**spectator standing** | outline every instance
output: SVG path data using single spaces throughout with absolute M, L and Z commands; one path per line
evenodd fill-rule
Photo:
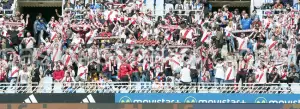
M 65 76 L 62 80 L 62 82 L 66 82 L 66 87 L 70 87 L 73 85 L 70 83 L 75 82 L 74 76 L 73 78 L 70 73 L 71 72 L 66 72 Z
M 273 69 L 268 75 L 267 79 L 268 83 L 278 83 L 280 79 L 279 74 L 277 72 L 277 68 L 273 68 Z
M 236 76 L 236 83 L 240 83 L 240 80 L 242 84 L 246 82 L 247 73 L 247 69 L 242 68 L 240 71 L 239 70 Z M 253 81 L 255 80 L 250 80 Z
M 6 81 L 6 76 L 8 75 L 6 74 L 6 69 L 4 67 L 2 67 L 2 65 L 1 65 L 1 67 L 0 67 L 0 82 L 5 82 Z M 2 64 L 2 63 L 1 63 Z
M 215 64 L 214 69 L 216 70 L 215 77 L 215 81 L 214 79 L 215 85 L 220 84 L 222 84 L 224 81 L 225 77 L 224 64 L 222 60 L 220 59 L 218 59 L 216 65 Z
M 65 0 L 66 2 L 64 6 L 64 10 L 66 8 L 74 8 L 74 4 L 69 1 L 71 0 Z
M 127 63 L 125 59 L 123 59 L 123 62 L 120 66 L 119 73 L 118 74 L 118 78 L 122 81 L 127 81 L 131 80 L 130 76 L 131 78 L 132 69 L 130 65 L 130 64 Z
M 36 40 L 31 36 L 30 32 L 27 32 L 26 36 L 28 37 L 23 38 L 22 42 L 20 43 L 24 44 L 25 48 L 26 48 L 23 53 L 24 54 L 22 54 L 24 58 L 25 56 L 25 62 L 26 64 L 30 64 L 32 60 L 32 55 L 33 55 L 32 53 L 34 49 L 33 50 L 34 46 L 35 42 L 36 44 Z
M 235 73 L 236 69 L 235 71 L 236 67 L 232 65 L 232 62 L 227 62 L 227 64 L 226 69 L 224 82 L 229 83 L 234 83 L 235 76 L 233 75 L 236 75 L 236 71 Z
M 78 69 L 78 73 L 76 79 L 76 81 L 80 81 L 84 82 L 87 81 L 88 67 L 86 67 L 90 64 L 84 65 L 80 63 Z
M 19 71 L 21 72 L 18 73 L 20 73 L 19 78 L 20 78 L 20 82 L 21 86 L 27 86 L 29 81 L 30 74 L 30 70 L 29 72 L 27 65 L 23 65 L 23 69 Z
M 58 65 L 57 64 L 56 69 L 53 73 L 53 77 L 54 81 L 59 82 L 61 82 L 64 77 L 64 71 L 60 69 L 60 66 Z
M 251 26 L 252 22 L 251 18 L 248 17 L 248 14 L 245 14 L 243 19 L 241 21 L 242 29 L 244 30 L 251 29 Z
M 256 19 L 257 18 L 259 18 L 258 14 L 257 16 L 257 11 L 255 10 L 253 10 L 250 18 L 251 18 L 252 21 Z
M 192 82 L 191 74 L 191 70 L 189 69 L 187 64 L 184 64 L 183 67 L 180 72 L 180 80 L 182 83 L 187 84 L 191 82 Z
M 31 75 L 30 73 L 31 77 L 31 81 L 35 83 L 31 85 L 33 86 L 32 89 L 35 93 L 36 89 L 35 87 L 38 85 L 39 85 L 42 75 L 40 74 L 42 73 L 40 68 L 38 65 L 37 67 L 35 63 L 33 63 L 31 67 Z
M 40 17 L 41 16 L 36 16 L 36 20 L 34 21 L 33 28 L 35 40 L 38 40 L 39 39 L 38 28 Z

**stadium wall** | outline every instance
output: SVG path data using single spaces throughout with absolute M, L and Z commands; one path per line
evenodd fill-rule
M 48 93 L 44 93 L 42 94 L 0 94 L 0 103 L 114 103 L 115 99 L 115 94 L 111 93 L 105 94 L 100 94 L 76 93 L 62 93 L 58 94 L 52 93 L 46 94 Z

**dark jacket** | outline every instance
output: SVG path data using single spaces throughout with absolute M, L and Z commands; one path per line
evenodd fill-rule
M 297 44 L 296 47 L 296 53 L 298 54 L 299 51 L 300 53 L 300 44 Z

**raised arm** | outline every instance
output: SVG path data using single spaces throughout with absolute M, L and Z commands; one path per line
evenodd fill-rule
M 64 17 L 60 15 L 59 15 L 58 11 L 59 10 L 55 9 L 56 15 L 59 17 Z
M 25 27 L 27 27 L 29 20 L 30 15 L 28 14 L 27 14 L 25 23 Z

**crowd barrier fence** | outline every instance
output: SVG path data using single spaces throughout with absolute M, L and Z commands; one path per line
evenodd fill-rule
M 245 84 L 237 83 L 227 83 L 219 84 L 213 83 L 193 82 L 188 84 L 184 84 L 175 82 L 62 82 L 52 82 L 52 79 L 44 79 L 44 82 L 39 84 L 35 83 L 28 84 L 24 84 L 16 83 L 18 84 L 6 83 L 0 83 L 0 93 L 242 93 L 261 94 L 259 93 L 268 94 L 300 94 L 300 84 L 296 83 L 286 84 L 288 83 L 269 83 L 265 84 L 255 83 L 243 83 Z
M 3 16 L 4 15 L 9 16 L 13 15 L 14 11 L 15 10 L 9 9 L 3 9 L 1 10 L 0 11 L 1 12 L 0 15 Z
M 268 84 L 250 83 L 241 84 L 231 83 L 218 84 L 212 83 L 204 83 L 200 82 L 196 83 L 189 83 L 159 82 L 64 82 L 62 83 L 45 81 L 45 82 L 39 84 L 35 83 L 25 84 L 0 83 L 0 97 L 5 99 L 0 99 L 0 103 L 273 103 L 278 104 L 293 103 L 300 104 L 300 84 L 296 83 L 286 84 L 288 83 L 266 83 Z

